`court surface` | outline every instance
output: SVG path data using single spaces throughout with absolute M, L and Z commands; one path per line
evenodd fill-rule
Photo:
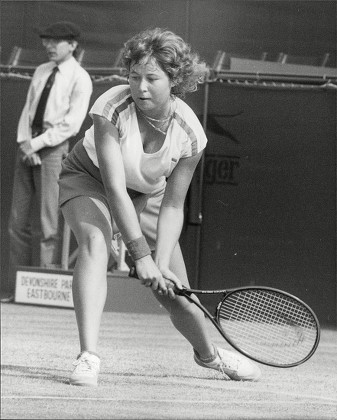
M 98 389 L 68 386 L 68 376 L 72 368 L 72 363 L 78 352 L 78 342 L 75 315 L 73 309 L 64 309 L 15 304 L 1 304 L 2 328 L 2 364 L 1 419 L 231 419 L 337 419 L 337 330 L 323 329 L 320 345 L 312 358 L 303 365 L 289 369 L 278 369 L 260 365 L 263 371 L 263 378 L 257 383 L 226 381 L 216 372 L 204 369 L 194 363 L 190 346 L 176 331 L 165 314 L 142 314 L 115 312 L 103 312 L 99 351 L 102 361 L 102 369 Z M 229 349 L 213 326 L 208 324 L 215 343 Z

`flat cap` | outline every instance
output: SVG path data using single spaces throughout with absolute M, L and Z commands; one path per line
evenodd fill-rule
M 45 28 L 38 31 L 40 38 L 66 39 L 77 39 L 80 35 L 80 30 L 78 26 L 71 22 L 65 21 L 61 21 L 52 24 Z

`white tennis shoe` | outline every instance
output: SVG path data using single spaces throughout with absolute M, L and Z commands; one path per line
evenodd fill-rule
M 69 381 L 71 385 L 96 387 L 98 380 L 98 376 L 100 369 L 100 361 L 99 357 L 86 351 L 84 351 L 79 355 L 77 359 L 73 364 L 75 367 L 70 377 Z
M 261 372 L 260 368 L 245 357 L 230 351 L 220 348 L 216 348 L 217 355 L 214 361 L 206 362 L 201 360 L 195 352 L 194 358 L 197 364 L 203 367 L 216 370 L 224 374 L 228 377 L 233 380 L 240 381 L 257 381 L 261 376 Z

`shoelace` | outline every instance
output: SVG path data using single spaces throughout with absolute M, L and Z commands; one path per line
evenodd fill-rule
M 225 369 L 227 368 L 234 371 L 237 371 L 239 366 L 239 359 L 236 358 L 230 355 L 231 356 L 228 356 L 230 360 L 225 361 L 219 353 L 218 353 L 220 360 L 219 366 L 219 370 L 223 373 L 225 373 L 224 370 Z
M 73 362 L 73 364 L 76 368 L 76 371 L 79 372 L 86 372 L 97 371 L 98 369 L 98 363 L 93 361 L 86 357 L 82 357 L 77 360 Z

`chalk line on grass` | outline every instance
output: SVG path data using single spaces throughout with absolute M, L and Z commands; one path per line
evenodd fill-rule
M 77 401 L 81 400 L 90 401 L 98 401 L 125 402 L 136 402 L 142 403 L 146 402 L 161 403 L 167 403 L 172 404 L 172 402 L 184 404 L 222 404 L 225 402 L 218 400 L 207 400 L 177 399 L 156 399 L 152 398 L 148 399 L 142 398 L 122 398 L 100 397 L 80 397 L 58 396 L 51 396 L 33 395 L 31 396 L 2 396 L 2 399 L 12 400 L 19 399 L 24 399 L 59 400 L 70 400 Z M 321 400 L 321 403 L 327 405 L 337 405 L 337 400 L 329 398 L 323 397 L 312 396 L 308 396 L 308 398 L 313 399 L 317 399 Z M 289 405 L 289 400 L 278 400 L 276 404 L 285 404 Z M 262 400 L 264 401 L 258 401 L 255 403 L 262 404 L 271 404 L 271 401 Z M 303 400 L 299 401 L 291 401 L 291 404 L 303 404 Z M 250 404 L 252 403 L 250 400 Z

